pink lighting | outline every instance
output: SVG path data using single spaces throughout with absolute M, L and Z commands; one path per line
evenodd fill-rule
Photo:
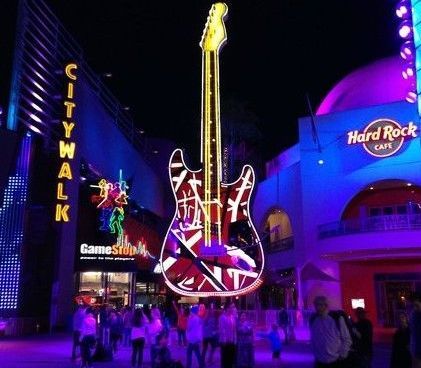
M 414 79 L 408 80 L 402 79 L 402 59 L 398 55 L 373 62 L 354 71 L 347 75 L 332 88 L 323 100 L 317 110 L 317 115 L 321 115 L 336 112 L 390 103 L 398 101 L 405 101 L 408 90 L 412 89 L 411 83 Z
M 406 99 L 407 102 L 411 103 L 415 103 L 417 100 L 417 94 L 415 92 L 411 91 L 409 92 L 408 93 Z
M 406 21 L 401 24 L 401 25 L 398 32 L 400 36 L 401 37 L 405 39 L 410 38 L 408 37 L 412 36 L 412 28 L 409 22 L 407 21 Z
M 410 66 L 408 67 L 402 71 L 402 75 L 404 79 L 409 79 L 413 77 L 414 77 L 415 73 L 414 74 L 414 69 Z
M 396 15 L 400 18 L 404 18 L 408 17 L 409 13 L 407 5 L 403 4 L 402 5 L 402 1 L 401 3 L 399 3 L 396 9 Z
M 406 41 L 401 47 L 400 52 L 400 56 L 401 56 L 403 60 L 412 60 L 414 56 L 413 53 L 413 49 L 411 41 Z

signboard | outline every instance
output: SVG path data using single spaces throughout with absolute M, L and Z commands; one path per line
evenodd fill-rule
M 405 140 L 411 139 L 418 136 L 418 126 L 411 122 L 409 122 L 406 126 L 402 126 L 396 121 L 389 119 L 378 119 L 368 124 L 365 129 L 361 132 L 357 130 L 349 131 L 347 134 L 347 144 L 349 145 L 362 144 L 365 150 L 371 155 L 377 157 L 387 157 L 396 153 L 402 146 Z
M 161 242 L 158 232 L 130 215 L 129 203 L 125 209 L 125 215 L 120 217 L 118 221 L 113 219 L 111 210 L 111 216 L 105 218 L 103 208 L 98 206 L 98 186 L 94 183 L 90 184 L 84 183 L 80 189 L 80 200 L 78 220 L 78 234 L 76 247 L 75 266 L 76 271 L 121 272 L 132 272 L 143 271 L 152 272 L 158 261 Z M 123 197 L 116 196 L 117 201 Z
M 66 87 L 65 98 L 63 103 L 64 111 L 62 123 L 63 131 L 62 130 L 63 136 L 59 143 L 59 150 L 60 166 L 57 177 L 58 178 L 56 196 L 55 217 L 55 221 L 60 222 L 69 222 L 70 220 L 69 212 L 70 206 L 69 196 L 66 192 L 66 183 L 73 179 L 72 161 L 73 161 L 75 154 L 76 143 L 72 141 L 75 124 L 74 115 L 76 104 L 74 101 L 75 97 L 74 90 L 74 86 L 77 79 L 76 71 L 78 66 L 74 63 L 70 63 L 65 66 Z

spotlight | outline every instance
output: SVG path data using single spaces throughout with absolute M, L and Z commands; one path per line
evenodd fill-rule
M 414 59 L 413 46 L 411 41 L 407 41 L 403 43 L 400 50 L 400 55 L 403 60 L 405 60 L 409 61 Z
M 409 20 L 405 20 L 400 24 L 398 34 L 399 32 L 400 37 L 404 39 L 408 39 L 412 37 L 412 32 L 413 34 L 412 28 L 412 24 Z
M 411 91 L 410 90 L 407 94 L 406 99 L 407 102 L 411 103 L 415 103 L 417 100 L 417 94 L 415 92 Z
M 319 165 L 323 165 L 324 164 L 324 160 L 323 159 L 319 159 L 318 162 Z
M 413 77 L 414 77 L 415 73 L 414 68 L 412 66 L 408 66 L 402 71 L 402 75 L 404 79 L 409 79 Z
M 396 14 L 399 18 L 404 19 L 408 18 L 410 15 L 410 5 L 408 1 L 407 0 L 403 0 L 399 2 L 396 7 Z

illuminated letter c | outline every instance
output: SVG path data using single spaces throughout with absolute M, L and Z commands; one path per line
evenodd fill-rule
M 75 74 L 72 71 L 77 69 L 77 65 L 74 63 L 69 63 L 71 64 L 67 64 L 65 68 L 65 72 L 68 78 L 73 79 L 71 80 L 76 80 L 77 78 Z

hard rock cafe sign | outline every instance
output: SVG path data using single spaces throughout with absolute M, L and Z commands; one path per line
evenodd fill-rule
M 362 132 L 357 130 L 349 131 L 347 134 L 347 145 L 362 144 L 365 150 L 371 155 L 377 157 L 387 157 L 396 153 L 401 147 L 405 140 L 414 138 L 418 136 L 418 126 L 411 122 L 404 126 L 393 120 L 382 118 L 374 121 L 368 124 Z

